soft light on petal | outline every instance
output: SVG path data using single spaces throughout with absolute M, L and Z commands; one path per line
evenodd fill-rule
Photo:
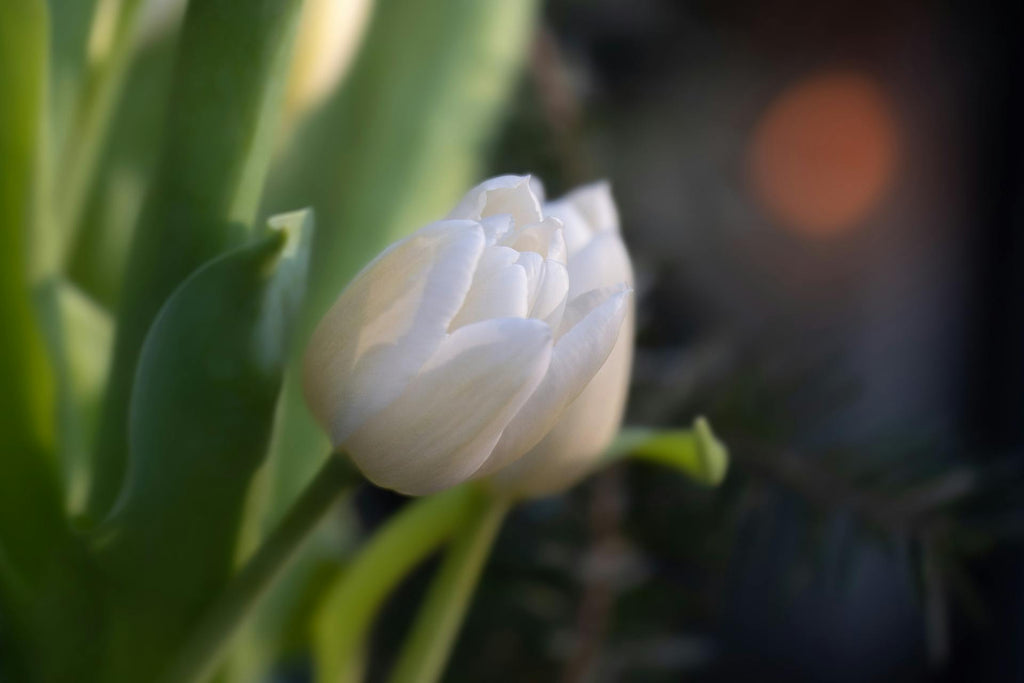
M 370 416 L 398 397 L 445 338 L 450 322 L 462 306 L 485 243 L 480 225 L 466 221 L 445 221 L 423 229 L 384 252 L 350 283 L 317 327 L 308 346 L 304 368 L 305 395 L 313 413 L 327 429 L 333 444 L 337 445 Z
M 470 477 L 485 460 L 508 423 L 544 378 L 552 353 L 552 334 L 546 323 L 532 319 L 493 319 L 459 328 L 446 339 L 438 351 L 400 397 L 365 423 L 345 444 L 359 467 L 376 484 L 418 496 L 450 486 Z
M 619 232 L 620 221 L 617 209 L 611 193 L 610 185 L 606 180 L 581 187 L 566 195 L 564 199 L 573 205 L 585 219 L 590 228 L 594 233 Z
M 628 286 L 622 285 L 612 290 L 601 292 L 597 297 L 585 296 L 568 303 L 563 319 L 563 327 L 570 321 L 580 320 L 557 340 L 548 371 L 541 384 L 508 426 L 487 462 L 478 474 L 489 474 L 512 462 L 538 443 L 556 423 L 562 412 L 582 391 L 606 361 L 614 346 L 621 326 L 630 306 L 632 291 Z
M 529 301 L 529 287 L 528 276 L 523 267 L 516 262 L 520 255 L 513 250 L 506 247 L 487 247 L 481 258 L 468 294 L 461 309 L 452 321 L 449 329 L 453 330 L 468 324 L 492 318 L 515 317 L 527 317 Z
M 490 179 L 469 191 L 453 211 L 449 213 L 448 218 L 478 220 L 500 215 L 510 215 L 515 223 L 520 226 L 539 222 L 543 219 L 542 206 L 543 193 L 539 184 L 528 176 L 507 175 Z
M 570 258 L 568 265 L 570 286 L 569 295 L 570 300 L 586 292 L 623 283 L 633 284 L 632 266 L 624 245 L 618 235 L 613 233 L 604 233 L 596 236 L 581 250 Z
M 553 429 L 523 457 L 491 476 L 492 488 L 507 494 L 535 497 L 556 493 L 568 487 L 591 471 L 595 463 L 611 442 L 619 430 L 625 406 L 633 353 L 633 310 L 628 313 L 614 348 L 605 363 L 579 396 L 564 411 Z

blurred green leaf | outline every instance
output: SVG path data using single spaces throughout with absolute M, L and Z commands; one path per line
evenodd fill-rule
M 173 78 L 164 140 L 154 182 L 146 201 L 130 253 L 118 321 L 116 345 L 98 441 L 89 510 L 99 519 L 109 508 L 122 483 L 127 459 L 127 414 L 130 391 L 142 342 L 159 308 L 190 272 L 234 243 L 240 243 L 254 221 L 271 152 L 300 2 L 296 0 L 208 0 L 190 4 L 184 20 Z
M 73 105 L 78 93 L 87 66 L 88 46 L 96 0 L 47 0 L 51 22 L 49 102 L 50 106 L 50 138 L 53 143 L 52 152 L 60 148 L 63 144 L 73 110 Z
M 70 516 L 82 513 L 88 484 L 89 467 L 88 448 L 94 437 L 113 338 L 113 322 L 109 313 L 72 284 L 60 278 L 52 277 L 37 285 L 36 301 L 47 340 L 56 382 L 57 396 L 56 401 L 59 437 L 57 446 L 63 478 L 64 504 Z
M 43 0 L 0 3 L 0 161 L 0 331 L 0 376 L 4 385 L 0 395 L 0 543 L 7 564 L 29 584 L 37 583 L 64 525 L 53 458 L 54 422 L 52 377 L 30 296 L 27 238 L 34 218 L 33 195 L 37 189 L 42 113 L 47 77 L 47 9 Z
M 129 480 L 113 514 L 95 535 L 101 564 L 111 581 L 114 610 L 110 669 L 102 680 L 132 681 L 145 679 L 155 673 L 232 571 L 236 557 L 243 512 L 253 476 L 264 460 L 291 330 L 304 292 L 313 216 L 307 211 L 276 217 L 268 236 L 212 261 L 187 279 L 162 309 L 144 344 L 132 397 L 130 433 L 132 460 Z
M 699 484 L 716 487 L 726 476 L 729 458 L 727 448 L 714 434 L 707 420 L 699 416 L 694 422 L 693 428 L 688 430 L 657 430 L 638 428 L 624 428 L 603 458 L 602 466 L 626 457 L 634 458 L 677 469 Z
M 114 114 L 112 126 L 118 133 L 110 137 L 98 163 L 97 173 L 70 251 L 66 265 L 68 276 L 90 296 L 111 310 L 116 310 L 131 240 L 155 167 L 162 138 L 176 43 L 175 34 L 169 33 L 139 50 L 126 78 L 124 93 Z

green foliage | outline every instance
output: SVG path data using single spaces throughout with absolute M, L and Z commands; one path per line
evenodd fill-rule
M 42 108 L 47 80 L 47 10 L 43 1 L 0 3 L 0 123 L 0 319 L 0 375 L 3 379 L 3 389 L 0 393 L 0 561 L 29 584 L 36 583 L 48 559 L 53 536 L 60 533 L 62 525 L 53 450 L 54 426 L 52 371 L 45 356 L 42 340 L 30 297 L 28 239 L 35 215 L 32 203 L 37 186 L 42 129 Z
M 455 533 L 488 511 L 488 498 L 471 485 L 464 485 L 430 497 L 419 499 L 391 519 L 381 531 L 375 535 L 350 566 L 346 567 L 321 601 L 315 617 L 314 642 L 314 658 L 317 682 L 324 683 L 348 680 L 354 660 L 363 646 L 367 631 L 383 602 L 407 574 Z
M 698 416 L 691 430 L 655 430 L 636 428 L 627 428 L 623 430 L 605 455 L 605 463 L 624 457 L 630 457 L 679 470 L 695 482 L 707 486 L 716 486 L 724 480 L 728 466 L 729 457 L 727 448 L 714 434 L 707 420 Z
M 255 242 L 216 259 L 188 278 L 163 307 L 143 346 L 130 407 L 131 470 L 127 485 L 110 520 L 95 534 L 100 566 L 109 579 L 113 601 L 113 660 L 104 680 L 137 680 L 163 661 L 232 572 L 249 484 L 265 455 L 292 325 L 303 295 L 312 226 L 309 211 L 272 219 L 273 232 Z
M 73 230 L 65 264 L 67 274 L 83 291 L 110 310 L 117 310 L 121 284 L 134 229 L 161 149 L 177 36 L 172 30 L 139 47 L 125 76 L 124 90 L 127 94 L 112 111 L 109 126 L 117 134 L 108 136 L 107 143 L 99 155 L 88 196 L 83 206 L 81 219 Z
M 120 307 L 113 364 L 98 440 L 96 467 L 89 504 L 90 514 L 99 519 L 108 509 L 121 485 L 127 460 L 127 411 L 129 394 L 142 342 L 155 314 L 172 290 L 195 268 L 242 239 L 254 220 L 267 167 L 300 3 L 296 0 L 212 0 L 190 4 L 185 18 L 174 73 L 164 141 L 152 189 L 149 193 L 131 249 L 126 276 L 131 285 L 125 288 Z

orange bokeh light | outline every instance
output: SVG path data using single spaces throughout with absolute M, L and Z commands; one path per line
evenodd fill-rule
M 821 236 L 835 234 L 855 226 L 877 205 L 891 185 L 897 160 L 897 131 L 889 100 L 880 86 L 870 77 L 853 71 L 834 71 L 806 78 L 788 87 L 770 104 L 756 125 L 749 156 L 751 178 L 758 198 L 779 223 L 802 234 Z

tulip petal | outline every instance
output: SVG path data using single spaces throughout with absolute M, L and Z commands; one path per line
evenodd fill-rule
M 544 320 L 555 330 L 559 329 L 567 301 L 569 286 L 569 276 L 566 267 L 561 263 L 549 259 L 544 261 L 537 276 L 535 291 L 531 301 L 530 316 Z
M 589 243 L 593 236 L 593 232 L 586 219 L 570 201 L 564 199 L 545 205 L 545 211 L 548 215 L 559 219 L 563 225 L 563 236 L 568 254 L 570 258 L 581 250 Z
M 602 367 L 578 397 L 565 409 L 554 428 L 526 455 L 492 475 L 491 485 L 501 493 L 534 497 L 551 494 L 563 490 L 591 471 L 598 459 L 618 432 L 625 406 L 633 354 L 632 311 L 629 312 L 611 354 Z
M 466 221 L 444 221 L 426 227 L 388 249 L 366 268 L 345 289 L 314 332 L 305 357 L 304 376 L 305 393 L 312 412 L 327 429 L 335 446 L 342 442 L 367 419 L 397 398 L 445 339 L 450 322 L 461 307 L 485 244 L 483 232 L 477 223 Z
M 610 185 L 606 180 L 584 186 L 576 189 L 564 197 L 584 218 L 592 231 L 597 234 L 608 232 L 619 233 L 620 218 L 611 192 Z
M 359 468 L 376 484 L 409 494 L 421 495 L 451 486 L 472 475 L 485 460 L 508 423 L 540 384 L 552 358 L 552 334 L 547 324 L 535 319 L 506 318 L 489 320 L 462 327 L 451 334 L 401 396 L 383 410 L 369 419 L 345 444 Z
M 520 255 L 513 250 L 506 247 L 486 247 L 480 260 L 472 284 L 461 309 L 452 321 L 449 329 L 454 330 L 469 324 L 492 318 L 517 317 L 526 317 L 528 312 L 529 286 L 527 273 L 522 266 L 515 263 Z
M 546 217 L 540 222 L 524 225 L 518 230 L 510 233 L 504 237 L 501 243 L 522 252 L 534 252 L 544 257 L 559 261 L 564 263 L 566 258 L 564 237 L 562 235 L 562 222 L 556 218 Z
M 460 219 L 479 220 L 498 215 L 510 215 L 515 223 L 519 226 L 540 222 L 543 216 L 541 206 L 543 190 L 538 181 L 530 176 L 505 175 L 487 180 L 469 191 L 452 212 L 447 217 L 451 219 Z
M 579 395 L 604 364 L 616 343 L 622 323 L 630 308 L 632 291 L 626 284 L 615 288 L 589 293 L 568 303 L 563 318 L 563 326 L 566 330 L 556 342 L 548 371 L 542 383 L 509 424 L 488 460 L 477 473 L 481 476 L 492 473 L 514 461 L 538 443 L 553 427 L 566 407 Z
M 629 257 L 622 241 L 617 233 L 604 233 L 596 236 L 579 252 L 570 257 L 568 267 L 570 285 L 569 296 L 570 301 L 586 292 L 624 283 L 633 284 L 633 275 Z

